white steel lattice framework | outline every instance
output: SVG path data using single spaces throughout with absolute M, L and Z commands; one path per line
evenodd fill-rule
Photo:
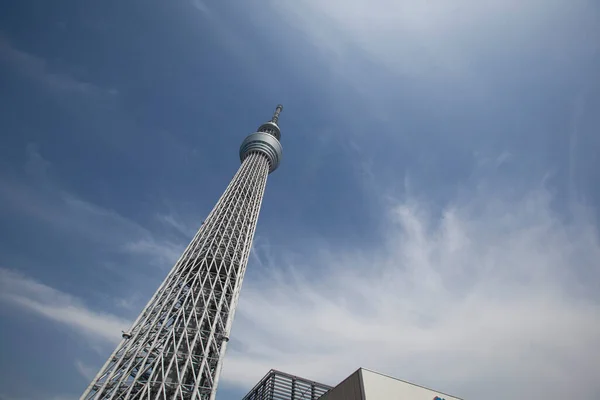
M 123 332 L 123 339 L 84 393 L 80 399 L 201 400 L 214 400 L 224 355 L 259 214 L 268 174 L 278 167 L 281 157 L 280 130 L 277 123 L 282 108 L 279 104 L 272 119 L 246 138 L 240 148 L 241 165 L 231 182 L 184 252 L 132 326 L 130 332 Z

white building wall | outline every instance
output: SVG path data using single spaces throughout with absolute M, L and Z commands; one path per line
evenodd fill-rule
M 433 400 L 436 396 L 444 400 L 461 400 L 461 399 L 438 392 L 396 379 L 367 370 L 361 369 L 363 388 L 364 386 L 365 400 Z

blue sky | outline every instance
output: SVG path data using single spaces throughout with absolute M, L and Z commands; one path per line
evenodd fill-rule
M 600 363 L 600 245 L 598 233 L 600 197 L 600 7 L 596 1 L 572 0 L 404 1 L 320 0 L 227 2 L 136 0 L 91 2 L 2 1 L 0 5 L 0 317 L 0 400 L 76 399 L 178 257 L 239 166 L 238 148 L 243 138 L 268 119 L 277 102 L 286 106 L 280 121 L 285 159 L 269 181 L 222 376 L 218 400 L 238 399 L 272 367 L 333 385 L 361 366 L 470 399 L 597 398 Z

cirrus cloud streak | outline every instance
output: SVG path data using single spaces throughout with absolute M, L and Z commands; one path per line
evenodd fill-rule
M 271 367 L 334 385 L 360 365 L 469 398 L 539 398 L 592 397 L 600 388 L 593 371 L 600 371 L 600 300 L 597 295 L 600 253 L 597 230 L 585 217 L 561 218 L 552 209 L 552 196 L 542 188 L 525 194 L 516 200 L 481 191 L 447 206 L 439 218 L 415 199 L 400 201 L 389 210 L 388 241 L 379 249 L 315 249 L 321 274 L 317 279 L 304 271 L 315 271 L 314 259 L 289 265 L 266 280 L 245 282 L 231 347 L 225 364 L 224 381 L 248 387 Z

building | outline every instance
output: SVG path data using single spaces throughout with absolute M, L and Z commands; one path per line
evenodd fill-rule
M 320 398 L 333 387 L 326 385 L 282 372 L 274 370 L 270 370 L 242 400 L 315 400 Z
M 149 400 L 214 400 L 222 364 L 266 185 L 268 175 L 278 168 L 282 154 L 282 147 L 279 141 L 281 133 L 277 123 L 282 106 L 278 105 L 271 120 L 261 125 L 256 132 L 246 137 L 239 150 L 241 165 L 223 194 L 177 262 L 129 330 L 122 335 L 122 340 L 85 391 L 80 399 Z
M 462 399 L 388 376 L 362 368 L 360 368 L 320 398 L 320 400 L 462 400 Z
M 277 371 L 271 370 L 242 400 L 339 400 L 463 400 L 459 398 L 443 393 L 362 368 L 360 368 L 336 386 L 332 387 Z M 317 387 L 320 391 L 320 395 L 316 392 Z

